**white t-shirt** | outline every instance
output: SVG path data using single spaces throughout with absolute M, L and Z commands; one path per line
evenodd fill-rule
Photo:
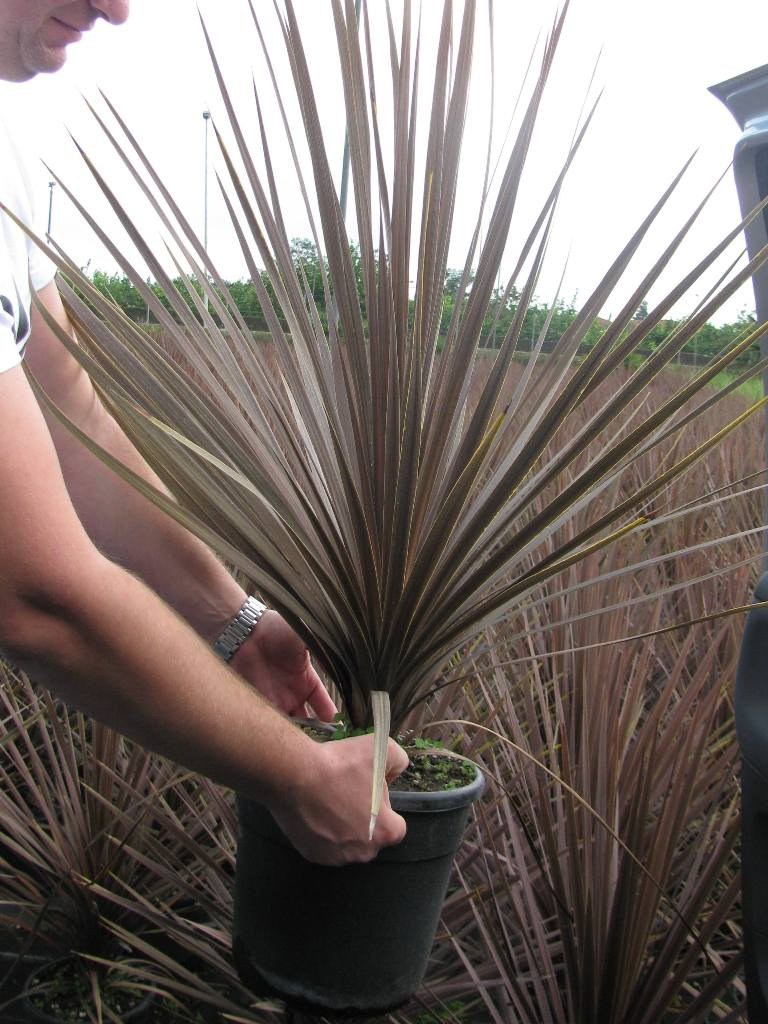
M 50 260 L 5 213 L 0 212 L 0 373 L 20 364 L 30 327 L 31 289 L 40 290 L 53 280 L 56 268 Z M 40 237 L 44 237 L 45 227 L 36 216 L 28 174 L 6 125 L 0 120 L 0 199 L 5 205 Z

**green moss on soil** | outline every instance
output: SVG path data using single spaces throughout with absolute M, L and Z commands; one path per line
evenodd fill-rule
M 476 767 L 471 763 L 438 753 L 411 754 L 409 767 L 390 784 L 390 789 L 398 791 L 435 792 L 460 788 L 474 781 L 476 773 Z

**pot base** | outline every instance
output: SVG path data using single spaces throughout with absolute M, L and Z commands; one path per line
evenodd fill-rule
M 233 961 L 242 982 L 254 993 L 284 1001 L 291 1010 L 316 1018 L 322 1016 L 331 1019 L 337 1018 L 352 1021 L 366 1020 L 393 1012 L 406 1004 L 410 998 L 410 994 L 381 1007 L 369 1007 L 334 1005 L 333 1009 L 326 1005 L 327 993 L 316 993 L 305 991 L 291 979 L 282 978 L 269 980 L 253 961 L 244 942 L 236 935 L 232 946 Z

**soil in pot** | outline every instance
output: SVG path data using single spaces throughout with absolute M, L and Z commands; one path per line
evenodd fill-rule
M 23 1007 L 28 1020 L 37 1024 L 79 1024 L 88 1019 L 87 1009 L 95 1010 L 93 990 L 88 968 L 78 957 L 69 957 L 38 968 L 29 975 L 25 988 Z M 132 989 L 130 973 L 117 968 L 111 971 L 100 971 L 98 982 L 102 1004 L 124 1021 L 137 1023 L 143 1021 L 154 1000 L 154 994 L 139 988 Z
M 409 755 L 409 766 L 389 786 L 390 791 L 405 792 L 436 792 L 456 789 L 472 784 L 476 776 L 477 769 L 473 762 L 444 750 L 442 743 L 418 738 L 410 743 L 400 738 L 400 742 Z M 335 727 L 327 723 L 312 723 L 308 720 L 303 720 L 298 723 L 301 729 L 315 741 L 323 743 L 363 734 L 372 730 L 350 730 L 344 721 Z
M 389 785 L 390 792 L 437 792 L 457 789 L 472 783 L 475 778 L 477 770 L 474 764 L 464 760 L 434 751 L 415 754 L 409 751 L 410 761 L 408 768 Z

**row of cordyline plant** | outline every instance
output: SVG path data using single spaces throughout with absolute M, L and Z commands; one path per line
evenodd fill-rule
M 159 1022 L 200 1019 L 195 1015 L 211 1001 L 221 1010 L 236 1011 L 256 998 L 241 987 L 226 955 L 224 941 L 230 913 L 235 831 L 234 815 L 228 794 L 64 706 L 7 667 L 2 667 L 0 702 L 0 1019 L 20 1011 L 20 992 L 26 976 L 44 962 L 75 955 L 83 972 L 90 973 L 94 992 L 91 1019 L 100 1022 L 114 1019 L 98 1003 L 108 985 L 158 994 Z M 196 957 L 199 944 L 205 947 L 202 961 Z
M 761 549 L 760 536 L 747 525 L 759 521 L 762 488 L 757 474 L 751 495 L 723 482 L 762 464 L 762 434 L 743 430 L 678 482 L 660 513 L 675 524 L 676 555 L 651 532 L 633 534 L 611 550 L 596 552 L 541 589 L 518 618 L 511 618 L 452 659 L 420 727 L 482 763 L 491 783 L 460 852 L 425 988 L 397 1021 L 491 1021 L 503 1024 L 649 1024 L 740 1020 L 743 996 L 737 843 L 737 758 L 730 702 L 741 620 L 715 617 L 685 629 L 667 628 L 701 609 L 731 607 L 748 595 Z M 243 989 L 230 962 L 231 893 L 236 827 L 230 796 L 61 707 L 22 678 L 6 673 L 0 743 L 0 892 L 5 926 L 17 928 L 18 944 L 52 955 L 76 949 L 97 968 L 100 960 L 116 961 L 132 984 L 162 991 L 165 1020 L 266 1021 L 279 1009 Z M 731 542 L 701 527 L 723 516 L 734 527 Z M 705 512 L 696 499 L 711 494 Z M 726 550 L 730 569 L 720 567 Z
M 657 514 L 668 519 L 669 533 L 640 532 L 572 567 L 450 670 L 439 719 L 464 720 L 462 750 L 485 763 L 499 783 L 479 810 L 475 826 L 459 856 L 457 884 L 445 907 L 443 940 L 430 981 L 430 994 L 446 1003 L 467 996 L 467 975 L 473 979 L 481 1007 L 478 1017 L 508 1024 L 643 1024 L 745 1020 L 739 894 L 738 823 L 738 757 L 731 703 L 742 626 L 740 619 L 720 619 L 717 611 L 746 601 L 762 559 L 763 430 L 745 430 L 672 487 Z M 703 613 L 711 617 L 683 630 L 669 627 Z M 433 726 L 427 731 L 447 735 L 457 726 Z M 674 387 L 674 379 L 661 379 L 658 388 Z

